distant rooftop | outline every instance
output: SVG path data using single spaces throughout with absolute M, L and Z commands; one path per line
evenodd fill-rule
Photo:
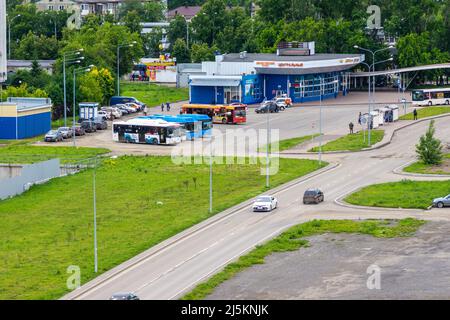
M 201 6 L 182 6 L 178 7 L 169 11 L 168 12 L 168 17 L 171 18 L 175 17 L 176 15 L 180 15 L 186 18 L 186 19 L 190 19 L 197 15 L 200 10 L 201 10 Z
M 330 60 L 344 58 L 353 58 L 360 57 L 360 54 L 318 54 L 307 56 L 281 56 L 274 53 L 247 53 L 243 56 L 239 53 L 230 53 L 223 55 L 223 62 L 243 62 L 266 61 L 313 61 Z
M 22 68 L 31 67 L 33 62 L 33 60 L 8 60 L 7 62 L 7 66 L 10 67 Z M 48 68 L 53 66 L 56 61 L 57 60 L 37 60 L 38 64 L 43 68 Z

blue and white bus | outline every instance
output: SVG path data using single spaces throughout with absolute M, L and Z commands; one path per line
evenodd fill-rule
M 450 105 L 450 88 L 438 88 L 434 89 L 412 90 L 412 105 L 422 106 L 443 105 Z
M 158 145 L 156 144 L 174 145 L 179 143 L 183 140 L 181 126 L 177 123 L 170 123 L 161 119 L 141 119 L 137 118 L 126 121 L 114 122 L 112 126 L 113 136 L 113 141 L 119 142 L 136 143 L 151 144 Z
M 213 124 L 212 120 L 208 115 L 202 114 L 180 114 L 176 117 L 190 117 L 197 120 L 202 122 L 202 131 L 201 136 L 207 136 L 211 135 Z
M 185 134 L 185 139 L 189 140 L 193 140 L 202 137 L 202 122 L 191 117 L 181 117 L 169 115 L 153 114 L 155 115 L 144 116 L 138 118 L 147 119 L 161 119 L 168 122 L 172 123 L 176 123 L 180 124 L 184 134 Z

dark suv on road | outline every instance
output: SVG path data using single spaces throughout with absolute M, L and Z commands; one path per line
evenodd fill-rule
M 95 125 L 97 130 L 104 130 L 108 128 L 107 121 L 100 117 L 96 118 L 95 117 L 92 121 Z
M 324 196 L 323 192 L 319 189 L 315 188 L 316 189 L 309 189 L 305 191 L 303 198 L 303 203 L 305 204 L 309 203 L 313 203 L 317 204 L 324 201 Z
M 268 101 L 264 102 L 257 108 L 255 110 L 256 113 L 264 113 L 271 112 L 269 113 L 278 112 L 280 110 L 276 103 L 272 101 Z

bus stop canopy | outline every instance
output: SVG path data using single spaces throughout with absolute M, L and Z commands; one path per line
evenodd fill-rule
M 362 77 L 377 76 L 391 74 L 396 74 L 410 72 L 414 72 L 427 70 L 440 69 L 450 69 L 450 63 L 443 63 L 441 64 L 437 64 L 427 65 L 412 67 L 396 69 L 371 72 L 360 72 L 350 73 L 351 78 L 352 77 Z

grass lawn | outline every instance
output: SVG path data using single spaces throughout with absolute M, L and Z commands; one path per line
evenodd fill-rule
M 404 168 L 403 171 L 412 173 L 431 174 L 450 174 L 450 154 L 445 154 L 443 158 L 443 162 L 439 165 L 429 165 L 425 164 L 421 161 L 418 161 Z
M 93 243 L 93 196 L 92 192 L 93 168 L 78 174 L 51 180 L 48 184 L 34 186 L 27 192 L 17 197 L 0 202 L 0 275 L 0 299 L 55 299 L 68 292 L 66 282 L 69 275 L 66 271 L 68 266 L 75 265 L 81 268 L 82 284 L 94 278 Z M 99 273 L 104 272 L 162 241 L 211 216 L 209 212 L 209 165 L 174 165 L 170 157 L 139 157 L 125 156 L 115 159 L 105 159 L 96 172 L 99 261 Z M 225 165 L 214 164 L 214 214 L 259 194 L 265 191 L 265 176 L 260 174 L 260 165 Z M 279 173 L 271 177 L 271 188 L 318 169 L 318 162 L 312 160 L 280 159 Z
M 68 163 L 75 162 L 110 152 L 110 150 L 102 148 L 72 147 L 63 147 L 41 146 L 33 146 L 22 144 L 11 144 L 0 148 L 0 163 L 32 163 L 47 160 L 54 158 L 60 158 L 62 163 Z
M 388 220 L 372 220 L 362 221 L 340 220 L 315 220 L 295 226 L 273 239 L 264 244 L 257 247 L 247 254 L 239 258 L 239 260 L 228 265 L 220 272 L 213 276 L 205 282 L 199 285 L 192 291 L 181 299 L 188 300 L 198 300 L 203 299 L 213 292 L 216 287 L 240 272 L 254 265 L 265 263 L 265 258 L 271 254 L 277 252 L 295 251 L 302 247 L 308 246 L 309 242 L 304 238 L 325 233 L 351 233 L 366 234 L 378 237 L 390 238 L 395 237 L 403 237 L 412 235 L 425 222 L 420 220 L 410 219 L 399 220 L 395 224 Z
M 121 96 L 132 96 L 145 103 L 150 107 L 159 106 L 163 103 L 169 102 L 172 103 L 176 101 L 185 100 L 189 100 L 189 92 L 188 88 L 178 88 L 146 83 L 130 83 L 121 83 Z
M 282 140 L 279 141 L 279 150 L 277 151 L 282 151 L 290 149 L 306 141 L 311 140 L 313 140 L 311 139 L 317 137 L 321 134 L 315 134 L 311 135 L 298 137 Z M 267 145 L 264 145 L 257 150 L 260 152 L 266 152 Z M 272 152 L 273 144 L 272 142 L 269 147 L 269 152 Z
M 41 141 L 44 139 L 44 135 L 43 135 L 35 137 L 26 139 L 14 140 L 6 140 L 0 139 L 0 148 L 3 146 L 10 146 L 25 145 L 39 141 Z
M 430 206 L 434 198 L 445 196 L 450 193 L 450 180 L 444 181 L 419 181 L 403 180 L 399 182 L 384 183 L 368 186 L 352 194 L 345 198 L 346 202 L 356 205 L 380 207 L 399 208 L 410 208 L 425 209 Z
M 426 107 L 419 109 L 418 107 L 417 111 L 418 115 L 418 119 L 424 118 L 427 117 L 434 116 L 442 114 L 450 113 L 450 107 L 448 106 L 444 106 L 436 107 L 438 106 L 433 106 L 431 107 Z M 413 114 L 412 112 L 405 115 L 399 117 L 400 120 L 413 120 Z
M 349 134 L 345 136 L 339 138 L 333 141 L 331 141 L 322 146 L 322 151 L 356 151 L 361 150 L 368 147 L 368 143 L 367 130 L 365 133 L 365 143 L 364 140 L 364 135 L 363 130 L 359 132 L 354 134 Z M 379 142 L 383 139 L 384 135 L 384 130 L 371 130 L 371 143 L 372 145 Z M 309 152 L 318 152 L 320 147 L 315 147 L 311 149 L 310 148 Z

